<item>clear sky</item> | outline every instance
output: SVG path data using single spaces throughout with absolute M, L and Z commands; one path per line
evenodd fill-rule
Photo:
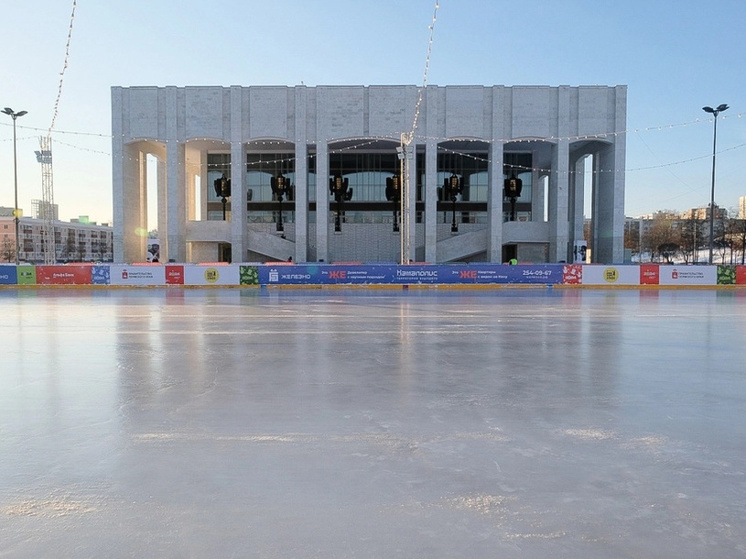
M 626 215 L 637 215 L 661 209 L 682 210 L 709 204 L 714 122 L 701 108 L 726 103 L 732 107 L 718 118 L 716 203 L 730 209 L 746 191 L 743 169 L 746 158 L 746 33 L 746 2 L 739 0 L 704 2 L 688 0 L 537 0 L 530 2 L 495 0 L 439 0 L 428 79 L 431 85 L 628 85 Z M 222 85 L 422 85 L 435 0 L 256 0 L 106 1 L 78 0 L 53 136 L 54 194 L 63 220 L 85 215 L 101 223 L 112 219 L 110 86 Z M 17 120 L 19 205 L 31 216 L 31 199 L 41 199 L 41 169 L 34 154 L 53 119 L 70 26 L 73 0 L 5 0 L 0 26 L 0 106 L 29 112 Z M 0 206 L 13 206 L 12 119 L 0 113 Z

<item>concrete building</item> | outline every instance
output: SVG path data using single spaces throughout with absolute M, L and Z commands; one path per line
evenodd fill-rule
M 571 260 L 574 241 L 583 240 L 584 204 L 590 195 L 593 260 L 607 263 L 623 261 L 626 87 L 462 86 L 388 86 L 232 87 L 112 87 L 114 258 L 116 262 L 144 261 L 148 244 L 143 232 L 158 228 L 162 258 L 180 262 L 285 260 L 304 261 L 492 261 L 555 262 Z M 397 155 L 404 134 L 415 133 L 404 166 Z M 507 198 L 504 186 L 510 178 L 522 181 L 522 190 Z M 148 199 L 157 201 L 157 224 L 147 222 Z M 585 185 L 586 169 L 590 168 L 591 184 Z M 404 192 L 405 204 L 399 204 L 399 193 Z
M 70 223 L 54 220 L 55 250 L 55 261 L 60 263 L 69 262 L 91 262 L 96 261 L 109 262 L 113 261 L 113 230 L 111 226 L 92 223 Z M 44 262 L 44 220 L 22 216 L 19 220 L 19 261 L 38 264 Z M 6 263 L 15 262 L 15 223 L 11 208 L 0 208 L 0 262 Z

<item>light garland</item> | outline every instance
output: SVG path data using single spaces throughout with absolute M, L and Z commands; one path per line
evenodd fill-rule
M 49 140 L 53 131 L 58 113 L 59 105 L 63 89 L 63 82 L 65 73 L 68 67 L 71 40 L 76 7 L 76 0 L 73 0 L 72 6 L 72 10 L 68 32 L 63 65 L 63 69 L 60 73 L 57 96 L 54 105 L 52 120 L 47 135 L 47 139 Z

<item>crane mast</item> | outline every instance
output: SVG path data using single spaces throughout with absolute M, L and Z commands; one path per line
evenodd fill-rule
M 56 263 L 56 256 L 54 224 L 54 204 L 53 181 L 51 136 L 39 137 L 40 146 L 40 150 L 35 152 L 37 157 L 37 161 L 41 164 L 42 176 L 42 196 L 41 217 L 43 221 L 43 243 L 44 265 L 51 265 Z

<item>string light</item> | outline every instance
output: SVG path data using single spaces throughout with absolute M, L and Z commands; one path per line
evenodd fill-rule
M 423 76 L 423 84 L 421 88 L 419 88 L 412 128 L 407 138 L 405 138 L 407 144 L 411 143 L 414 139 L 418 123 L 424 92 L 427 86 L 430 62 L 431 58 L 434 33 L 435 24 L 437 20 L 437 13 L 439 6 L 439 1 L 435 0 L 434 12 L 431 25 L 429 27 L 430 33 Z
M 59 105 L 63 89 L 63 82 L 65 73 L 68 67 L 70 52 L 70 47 L 77 1 L 73 0 L 72 6 L 72 10 L 68 32 L 63 67 L 62 71 L 60 73 L 57 96 L 55 101 L 52 120 L 49 128 L 47 137 L 50 138 L 52 131 L 53 131 L 58 113 Z

